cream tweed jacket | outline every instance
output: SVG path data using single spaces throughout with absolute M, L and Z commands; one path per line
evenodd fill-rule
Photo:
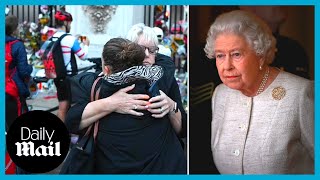
M 314 83 L 310 81 L 286 72 L 280 72 L 276 79 L 271 83 L 267 89 L 257 96 L 253 97 L 248 97 L 244 95 L 239 91 L 231 89 L 223 84 L 219 85 L 213 94 L 212 101 L 211 147 L 214 161 L 218 169 L 221 174 L 310 174 L 314 173 Z

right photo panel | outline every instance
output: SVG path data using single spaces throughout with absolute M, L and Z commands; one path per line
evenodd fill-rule
M 314 6 L 189 6 L 189 74 L 189 174 L 314 174 L 314 78 L 314 43 L 315 35 Z

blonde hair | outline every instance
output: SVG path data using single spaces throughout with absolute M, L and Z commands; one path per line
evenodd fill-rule
M 215 21 L 211 26 L 208 32 L 206 43 L 204 50 L 206 53 L 208 58 L 212 59 L 215 56 L 214 51 L 215 45 L 215 41 L 218 35 L 225 33 L 230 33 L 238 35 L 244 37 L 249 44 L 258 56 L 263 58 L 267 64 L 271 64 L 274 58 L 276 47 L 276 41 L 273 35 L 271 30 L 266 23 L 259 18 L 253 14 L 245 11 L 238 10 L 225 13 L 217 17 Z
M 150 43 L 154 44 L 154 46 L 157 46 L 158 44 L 158 40 L 157 36 L 152 28 L 149 27 L 144 25 L 143 23 L 139 23 L 134 25 L 133 25 L 129 31 L 126 37 L 129 40 L 133 42 L 137 43 L 141 37 L 144 37 L 145 40 Z

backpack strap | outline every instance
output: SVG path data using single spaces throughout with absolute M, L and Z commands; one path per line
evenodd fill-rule
M 7 44 L 11 46 L 15 43 L 19 41 L 17 38 L 16 40 L 10 41 L 5 44 Z
M 53 41 L 54 38 L 58 39 L 54 42 L 60 42 L 65 36 L 72 35 L 70 34 L 66 33 L 62 35 L 59 37 L 55 37 L 53 36 L 49 39 Z
M 91 97 L 91 102 L 96 101 L 94 100 L 98 100 L 101 87 L 100 86 L 96 92 L 95 97 L 94 95 L 95 89 L 97 84 L 102 77 L 97 77 L 97 78 L 94 82 L 91 89 L 91 94 L 90 99 Z
M 21 114 L 21 105 L 18 88 L 14 80 L 13 81 L 13 77 L 17 69 L 15 66 L 10 69 L 10 66 L 12 66 L 13 57 L 12 56 L 12 45 L 20 40 L 17 39 L 12 41 L 6 42 L 5 56 L 6 66 L 5 64 L 6 70 L 5 68 L 6 73 L 5 78 L 5 92 L 7 93 L 14 98 L 17 104 L 17 111 L 18 109 L 17 115 L 20 116 Z M 9 51 L 11 52 L 8 52 Z
M 64 60 L 63 53 L 61 45 L 61 40 L 66 36 L 71 34 L 64 33 L 66 34 L 63 34 L 59 37 L 54 37 L 54 36 L 49 39 L 53 42 L 53 44 L 50 50 L 51 51 L 54 63 L 54 71 L 55 69 L 56 78 L 64 78 L 67 76 L 67 72 L 66 67 Z
M 8 49 L 6 48 L 6 50 L 10 50 L 10 52 L 5 52 L 6 54 L 5 53 L 6 57 L 6 61 L 7 60 L 7 55 L 11 57 L 8 57 L 9 58 L 11 59 L 9 60 L 13 60 L 12 57 L 13 59 L 12 54 L 12 45 L 19 41 L 18 39 L 12 41 L 6 42 L 6 47 L 8 46 L 9 48 Z M 8 53 L 10 54 L 7 54 Z
M 95 98 L 93 95 L 95 90 L 95 88 L 97 84 L 102 78 L 103 77 L 96 77 L 98 78 L 94 81 L 91 91 L 91 102 L 92 102 L 99 99 L 100 91 L 101 87 L 101 85 L 98 89 L 95 94 Z M 94 130 L 93 134 L 95 140 L 98 132 L 99 122 L 99 121 L 96 121 L 94 124 Z
M 78 70 L 75 56 L 73 51 L 71 51 L 71 54 L 69 63 L 66 66 L 65 64 L 65 69 L 69 64 L 70 62 L 71 64 L 71 73 L 72 72 L 71 76 L 76 75 L 78 72 Z M 72 35 L 70 34 L 66 33 L 62 35 L 58 38 L 57 42 L 58 41 L 60 44 L 61 42 L 61 41 L 65 36 Z M 66 73 L 70 72 L 70 69 L 69 71 L 67 70 L 66 69 Z
M 95 91 L 96 86 L 100 79 L 101 81 L 102 77 L 97 77 L 93 84 L 91 88 L 91 95 L 90 93 L 91 102 L 92 102 L 96 100 L 98 100 L 100 92 L 101 86 L 100 86 L 96 92 L 97 93 L 94 93 Z M 98 132 L 99 122 L 99 120 L 97 121 L 93 124 L 89 126 L 85 134 L 85 136 L 88 136 L 90 133 L 92 128 L 94 128 L 93 133 L 94 139 L 95 141 Z

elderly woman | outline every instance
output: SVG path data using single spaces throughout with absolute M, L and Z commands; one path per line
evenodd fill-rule
M 254 15 L 243 11 L 233 11 L 219 16 L 211 26 L 208 35 L 205 50 L 209 58 L 214 58 L 221 79 L 223 83 L 216 88 L 212 98 L 212 135 L 211 146 L 214 161 L 220 173 L 225 174 L 304 174 L 314 173 L 314 87 L 313 82 L 269 66 L 274 57 L 276 43 L 268 26 Z
M 168 117 L 170 120 L 172 126 L 180 137 L 186 137 L 187 131 L 187 116 L 182 105 L 180 92 L 179 87 L 175 78 L 170 78 L 165 81 L 159 81 L 158 85 L 160 90 L 161 90 L 159 96 L 154 97 L 149 100 L 149 102 L 152 103 L 147 109 L 152 113 L 155 118 L 159 118 Z M 175 69 L 175 67 L 171 58 L 165 55 L 158 53 L 158 39 L 154 30 L 154 29 L 144 25 L 143 23 L 139 23 L 132 26 L 128 33 L 126 38 L 140 45 L 145 48 L 145 52 L 146 56 L 142 64 L 146 66 L 159 65 L 163 67 L 166 74 L 173 77 Z M 169 89 L 164 87 L 169 86 Z

